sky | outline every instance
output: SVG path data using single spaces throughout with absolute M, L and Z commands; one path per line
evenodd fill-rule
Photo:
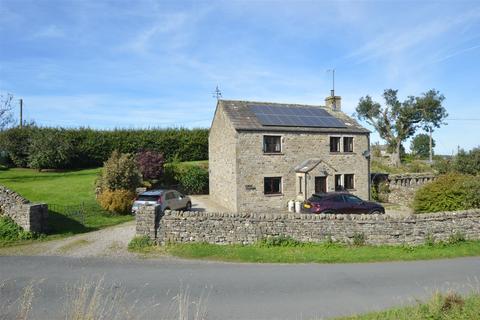
M 45 126 L 112 128 L 179 127 L 210 127 L 217 100 L 212 94 L 218 84 L 224 99 L 282 102 L 322 105 L 332 86 L 332 75 L 326 70 L 335 69 L 335 92 L 342 97 L 342 108 L 349 116 L 354 113 L 360 97 L 369 95 L 380 102 L 384 88 L 398 89 L 401 101 L 410 95 L 416 96 L 434 87 L 445 96 L 444 106 L 449 114 L 446 125 L 434 131 L 436 154 L 454 154 L 458 147 L 468 150 L 480 144 L 480 1 L 172 1 L 0 0 L 0 93 L 10 93 L 24 100 L 24 118 Z M 371 142 L 381 141 L 374 131 Z

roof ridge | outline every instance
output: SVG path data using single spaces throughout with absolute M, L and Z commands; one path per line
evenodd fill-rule
M 299 106 L 304 106 L 319 107 L 326 108 L 326 106 L 324 105 L 304 104 L 296 103 L 282 102 L 262 101 L 241 100 L 225 99 L 219 99 L 219 102 L 237 102 L 249 104 L 253 103 L 262 104 L 273 104 L 280 105 Z

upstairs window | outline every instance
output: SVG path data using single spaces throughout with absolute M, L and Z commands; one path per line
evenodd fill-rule
M 280 153 L 281 151 L 281 137 L 279 136 L 264 136 L 263 139 L 263 149 L 264 153 Z
M 345 189 L 350 190 L 350 189 L 354 189 L 354 175 L 352 174 L 345 174 L 344 177 L 344 185 Z
M 340 152 L 340 137 L 330 137 L 330 152 Z
M 264 180 L 264 194 L 269 195 L 276 194 L 280 194 L 282 193 L 281 186 L 281 177 L 265 177 Z
M 353 152 L 353 137 L 344 137 L 343 140 L 343 151 L 346 152 Z

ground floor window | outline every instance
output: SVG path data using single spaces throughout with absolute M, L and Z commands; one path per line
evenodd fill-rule
M 342 175 L 338 174 L 336 175 L 335 176 L 335 191 L 339 191 L 343 190 L 342 179 Z
M 264 180 L 264 194 L 281 194 L 281 177 L 265 177 Z
M 354 189 L 354 174 L 345 174 L 344 177 L 344 185 L 345 189 Z

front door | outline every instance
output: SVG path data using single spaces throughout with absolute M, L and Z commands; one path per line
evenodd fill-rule
M 315 177 L 315 193 L 324 193 L 327 191 L 326 178 L 327 177 Z

